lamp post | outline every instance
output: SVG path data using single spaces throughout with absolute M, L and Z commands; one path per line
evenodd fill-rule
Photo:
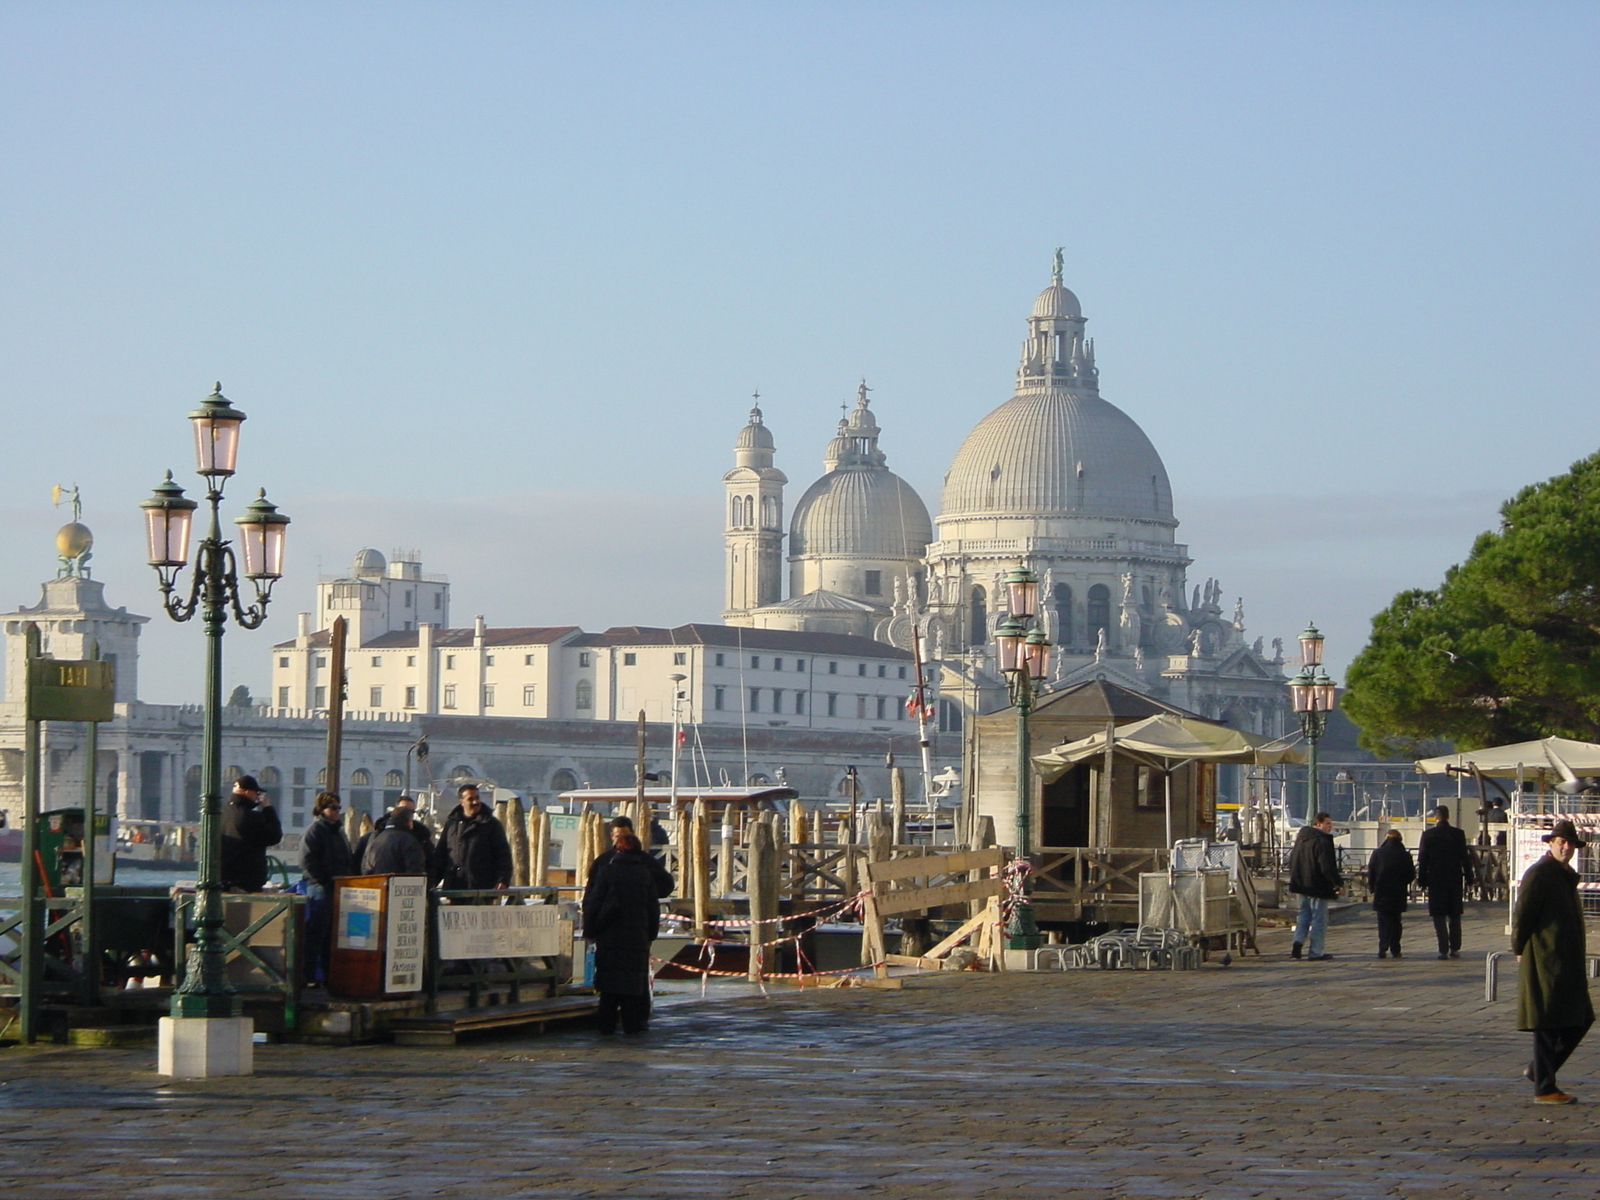
M 254 584 L 254 601 L 246 608 L 241 599 L 238 555 L 222 534 L 220 510 L 224 486 L 235 470 L 240 426 L 246 417 L 221 394 L 220 383 L 190 416 L 194 431 L 198 473 L 206 479 L 210 522 L 198 547 L 187 598 L 178 589 L 178 573 L 188 564 L 190 531 L 197 503 L 186 498 L 170 472 L 141 506 L 145 513 L 150 565 L 157 570 L 165 611 L 174 621 L 203 620 L 207 649 L 203 736 L 202 789 L 198 853 L 196 957 L 170 1004 L 173 1018 L 238 1018 L 240 1001 L 226 981 L 224 968 L 222 890 L 220 869 L 222 662 L 222 640 L 229 612 L 241 629 L 255 629 L 263 623 L 273 583 L 281 577 L 287 518 L 266 500 L 264 490 L 234 522 L 243 559 L 243 575 Z
M 1322 667 L 1324 637 L 1311 623 L 1299 637 L 1302 654 L 1303 669 L 1288 683 L 1293 710 L 1299 718 L 1302 733 L 1308 745 L 1308 779 L 1306 821 L 1310 825 L 1319 809 L 1318 742 L 1325 732 L 1329 714 L 1336 705 L 1336 685 Z
M 1042 629 L 1034 625 L 1038 587 L 1037 575 L 1022 566 L 1008 572 L 1003 581 L 1010 613 L 995 633 L 998 664 L 1007 681 L 1010 699 L 1017 712 L 1016 856 L 1026 861 L 1031 849 L 1031 753 L 1029 720 L 1040 683 L 1048 676 L 1050 644 Z M 1038 933 L 1025 893 L 1014 906 L 1007 937 L 1013 949 L 1031 949 L 1037 945 Z

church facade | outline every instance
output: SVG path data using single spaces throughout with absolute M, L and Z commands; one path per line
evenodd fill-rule
M 783 548 L 783 472 L 776 467 L 776 445 L 758 406 L 737 438 L 735 467 L 725 476 L 727 581 L 724 620 L 735 625 L 868 636 L 905 650 L 920 640 L 944 730 L 959 728 L 968 715 L 1006 706 L 1005 686 L 994 665 L 993 634 L 1004 613 L 1000 580 L 1012 568 L 1027 567 L 1040 577 L 1040 617 L 1053 644 L 1052 689 L 1100 678 L 1251 732 L 1277 736 L 1287 731 L 1282 644 L 1246 639 L 1242 598 L 1229 607 L 1217 580 L 1188 584 L 1189 549 L 1179 541 L 1171 487 L 1161 457 L 1136 421 L 1101 396 L 1094 348 L 1078 298 L 1063 285 L 1059 251 L 1053 278 L 1033 304 L 1012 398 L 981 418 L 962 444 L 947 473 L 936 520 L 913 489 L 888 469 L 866 384 L 824 453 L 824 473 L 795 503 Z M 779 592 L 787 564 L 788 595 Z

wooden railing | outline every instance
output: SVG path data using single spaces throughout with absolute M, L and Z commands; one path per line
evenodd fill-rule
M 1171 852 L 1164 848 L 1044 847 L 1033 855 L 1033 895 L 1036 902 L 1083 904 L 1114 902 L 1138 902 L 1140 873 L 1167 870 Z

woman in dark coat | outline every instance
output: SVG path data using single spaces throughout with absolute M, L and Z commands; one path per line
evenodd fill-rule
M 1391 951 L 1395 958 L 1401 958 L 1402 914 L 1406 909 L 1409 886 L 1416 877 L 1416 867 L 1410 852 L 1405 846 L 1400 831 L 1391 829 L 1369 859 L 1368 878 L 1373 908 L 1377 915 L 1379 944 L 1378 957 L 1383 960 Z
M 331 908 L 335 878 L 355 875 L 351 849 L 341 823 L 341 800 L 337 794 L 324 791 L 317 794 L 313 804 L 313 820 L 302 837 L 300 860 L 308 899 L 306 917 L 306 973 L 308 981 L 314 984 L 325 981 L 331 938 Z
M 583 933 L 595 947 L 594 985 L 600 996 L 598 1026 L 602 1033 L 615 1033 L 619 1015 L 624 1033 L 638 1033 L 646 1030 L 650 1012 L 650 947 L 659 931 L 659 901 L 672 890 L 672 877 L 644 851 L 637 836 L 630 833 L 616 837 L 613 856 L 596 870 L 583 904 Z

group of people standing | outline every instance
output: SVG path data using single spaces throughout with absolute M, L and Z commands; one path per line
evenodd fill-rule
M 1512 947 L 1519 961 L 1517 1028 L 1534 1034 L 1533 1058 L 1522 1074 L 1532 1085 L 1536 1104 L 1573 1104 L 1575 1098 L 1559 1089 L 1556 1076 L 1595 1021 L 1588 980 L 1585 920 L 1573 858 L 1587 843 L 1569 819 L 1557 819 L 1542 839 L 1549 850 L 1522 875 L 1513 924 Z M 1435 807 L 1433 825 L 1422 833 L 1415 860 L 1398 830 L 1390 830 L 1367 862 L 1368 884 L 1378 927 L 1378 958 L 1402 958 L 1403 917 L 1413 883 L 1426 892 L 1440 960 L 1459 959 L 1462 945 L 1461 919 L 1465 894 L 1477 881 L 1465 833 L 1451 824 L 1448 805 Z M 1313 824 L 1301 829 L 1290 857 L 1290 890 L 1301 898 L 1290 956 L 1319 962 L 1333 958 L 1322 949 L 1329 902 L 1343 891 L 1330 815 L 1319 812 Z

